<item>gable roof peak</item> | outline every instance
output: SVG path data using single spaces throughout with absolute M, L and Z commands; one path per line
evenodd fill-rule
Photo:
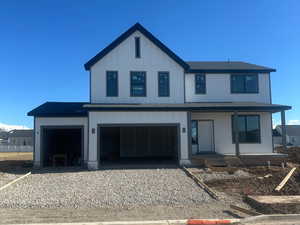
M 139 23 L 138 22 L 132 26 L 126 31 L 122 34 L 110 44 L 101 51 L 95 56 L 88 61 L 84 66 L 86 70 L 90 70 L 91 67 L 100 60 L 112 50 L 115 48 L 136 31 L 138 30 L 139 31 L 151 41 L 171 58 L 181 66 L 185 69 L 189 69 L 189 65 L 172 51 L 160 41 L 152 34 Z

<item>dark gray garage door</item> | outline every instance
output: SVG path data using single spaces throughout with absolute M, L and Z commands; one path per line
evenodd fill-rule
M 100 127 L 100 160 L 116 160 L 124 158 L 138 159 L 139 158 L 150 158 L 154 159 L 156 158 L 178 160 L 178 128 L 175 124 L 174 126 L 169 125 L 167 126 L 140 126 Z

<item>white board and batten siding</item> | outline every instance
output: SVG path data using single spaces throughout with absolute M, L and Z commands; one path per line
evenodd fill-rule
M 38 117 L 36 118 L 35 119 L 35 163 L 34 161 L 35 166 L 40 166 L 40 160 L 41 142 L 41 126 L 83 126 L 84 128 L 84 163 L 88 162 L 87 161 L 88 145 L 88 118 L 86 117 Z
M 110 52 L 94 65 L 91 68 L 91 103 L 184 103 L 184 69 L 142 34 L 137 31 Z M 146 97 L 130 97 L 130 71 L 146 71 Z M 118 79 L 119 97 L 106 97 L 106 71 L 118 71 Z M 158 97 L 158 71 L 169 71 L 170 87 L 170 97 Z M 135 37 L 140 37 L 141 54 L 141 58 L 135 58 Z
M 195 74 L 186 74 L 185 80 L 186 90 L 186 102 L 252 102 L 267 103 L 271 103 L 270 88 L 270 83 L 269 81 L 270 77 L 270 73 L 264 73 L 258 74 L 258 83 L 259 91 L 258 93 L 242 94 L 231 93 L 231 81 L 230 74 L 215 74 L 209 73 L 205 74 L 206 76 L 206 94 L 195 94 Z
M 232 140 L 232 121 L 231 119 L 232 113 L 217 112 L 215 113 L 191 113 L 192 120 L 214 120 L 214 151 L 218 153 L 222 154 L 235 155 L 235 145 Z M 249 143 L 251 144 L 243 143 L 239 143 L 240 153 L 243 154 L 270 154 L 273 152 L 272 133 L 271 125 L 272 123 L 272 117 L 271 113 L 267 112 L 255 113 L 254 112 L 248 113 L 241 113 L 242 114 L 260 115 L 260 119 L 261 143 Z
M 180 163 L 185 164 L 189 164 L 188 145 L 187 118 L 187 112 L 95 112 L 91 111 L 93 112 L 89 112 L 89 121 L 90 131 L 94 128 L 96 132 L 94 134 L 90 134 L 89 145 L 89 168 L 98 168 L 97 143 L 97 139 L 98 135 L 97 126 L 103 124 L 161 124 L 162 126 L 165 124 L 172 124 L 176 123 L 180 125 L 180 134 L 178 134 L 180 139 L 180 155 L 181 153 Z M 185 128 L 185 132 L 182 132 L 183 128 Z

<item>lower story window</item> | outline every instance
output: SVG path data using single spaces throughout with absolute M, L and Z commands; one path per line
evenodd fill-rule
M 258 115 L 238 115 L 238 120 L 237 124 L 239 132 L 239 142 L 242 143 L 260 143 L 260 116 Z M 235 135 L 234 116 L 232 116 L 232 135 L 233 143 L 235 143 Z

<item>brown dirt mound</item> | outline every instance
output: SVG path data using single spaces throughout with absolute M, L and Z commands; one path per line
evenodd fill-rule
M 300 195 L 300 172 L 298 168 L 293 175 L 286 184 L 281 190 L 280 192 L 275 191 L 276 186 L 278 185 L 287 174 L 289 172 L 290 168 L 283 169 L 278 167 L 269 169 L 264 167 L 257 167 L 249 169 L 245 169 L 246 171 L 255 175 L 255 177 L 251 178 L 244 178 L 225 180 L 213 180 L 205 183 L 215 189 L 229 194 L 234 193 L 238 193 L 243 196 L 250 195 Z M 273 176 L 266 178 L 260 178 L 270 173 Z

